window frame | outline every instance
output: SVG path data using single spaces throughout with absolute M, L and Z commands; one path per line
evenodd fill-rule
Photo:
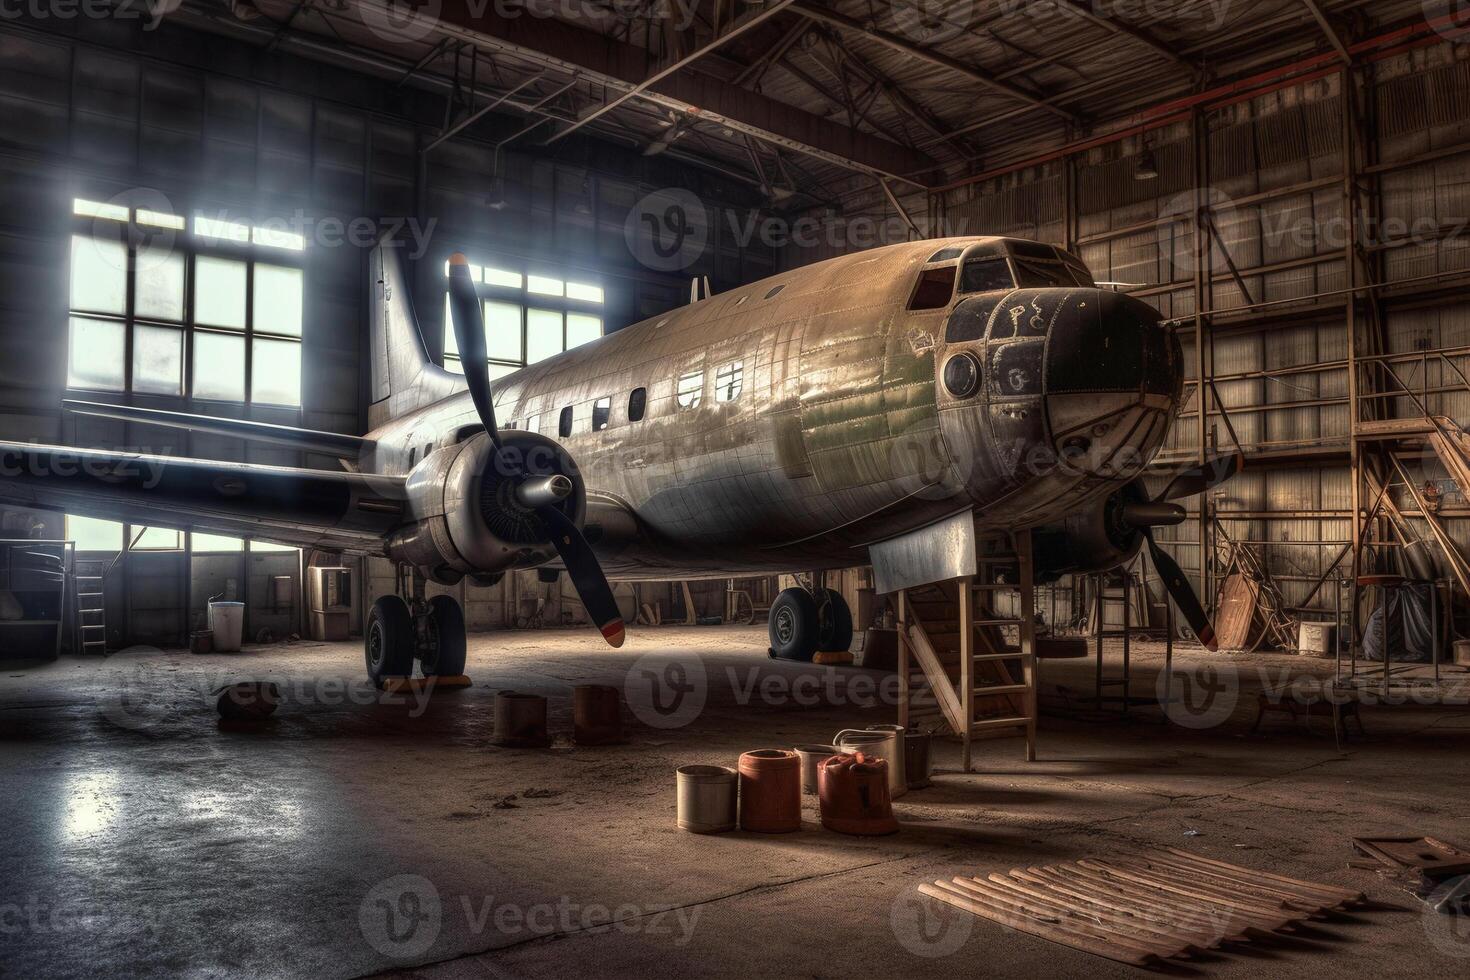
M 478 297 L 482 304 L 494 302 L 518 306 L 520 315 L 520 359 L 516 361 L 494 357 L 487 359 L 492 367 L 517 370 L 539 361 L 529 361 L 531 312 L 535 311 L 559 314 L 561 321 L 560 354 L 569 350 L 569 317 L 575 315 L 593 316 L 600 322 L 600 337 L 607 336 L 607 286 L 603 280 L 585 281 L 523 262 L 495 263 L 470 266 Z M 450 343 L 453 333 L 448 306 L 448 287 L 446 270 L 443 330 L 442 363 L 446 370 L 462 373 L 463 369 L 458 350 L 451 352 Z M 532 279 L 561 283 L 561 293 L 539 291 L 531 288 Z M 597 300 L 569 295 L 571 286 L 597 290 L 602 298 Z M 518 277 L 519 286 L 488 281 L 491 272 Z
M 98 217 L 91 213 L 79 213 L 83 207 L 101 204 L 93 198 L 79 196 L 72 198 L 70 240 L 115 241 L 123 244 L 126 256 L 124 312 L 103 313 L 74 308 L 71 293 L 74 270 L 69 256 L 67 284 L 67 391 L 136 395 L 303 412 L 305 385 L 299 382 L 294 404 L 255 399 L 255 349 L 257 341 L 296 343 L 299 377 L 304 377 L 305 336 L 310 326 L 307 314 L 307 264 L 304 243 L 298 248 L 256 242 L 254 233 L 261 230 L 252 220 L 239 225 L 248 230 L 244 242 L 199 233 L 198 223 L 218 220 L 187 208 L 180 213 L 153 212 L 146 208 L 116 205 L 127 217 Z M 172 234 L 171 251 L 183 254 L 182 315 L 178 321 L 138 313 L 139 253 L 148 249 L 151 234 Z M 120 324 L 123 330 L 122 380 L 118 388 L 72 385 L 72 322 L 77 319 Z M 239 262 L 245 266 L 244 303 L 244 326 L 239 329 L 200 324 L 197 319 L 197 266 L 200 258 Z M 296 335 L 255 328 L 255 277 L 257 264 L 297 270 L 301 277 L 301 333 Z M 199 334 L 243 339 L 243 396 L 237 400 L 196 394 L 196 339 Z M 140 330 L 167 329 L 180 333 L 180 375 L 178 388 L 167 392 L 138 388 L 135 361 Z M 161 225 L 156 218 L 176 218 L 183 227 Z M 103 228 L 116 229 L 116 237 L 98 235 Z M 156 220 L 139 220 L 140 211 Z
M 676 377 L 674 392 L 676 407 L 681 410 L 689 410 L 696 409 L 702 404 L 704 387 L 706 382 L 706 371 L 702 368 L 682 373 Z M 685 390 L 685 383 L 696 379 L 699 381 L 699 387 Z

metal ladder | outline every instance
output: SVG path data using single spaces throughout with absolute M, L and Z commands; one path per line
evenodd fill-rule
M 973 744 L 976 739 L 1017 730 L 1026 737 L 1026 761 L 1035 761 L 1037 706 L 1037 676 L 1034 578 L 1030 532 L 1016 533 L 1014 553 L 977 557 L 977 573 L 944 585 L 945 600 L 953 587 L 958 602 L 910 599 L 908 590 L 899 592 L 900 683 L 899 724 L 910 728 L 911 714 L 931 695 L 951 730 L 961 738 L 963 771 L 973 772 Z M 1019 615 L 1010 617 L 997 614 L 993 596 L 1008 591 L 1018 593 Z M 1011 649 L 999 631 L 1015 628 L 1020 646 Z M 911 665 L 915 660 L 922 671 L 922 684 L 915 686 Z M 976 594 L 983 596 L 983 618 L 976 618 Z M 1017 682 L 1008 665 L 1019 664 L 1023 679 Z M 951 608 L 957 621 L 953 630 L 947 627 Z
M 107 646 L 104 582 L 106 572 L 110 564 L 108 560 L 98 559 L 77 559 L 75 566 L 74 580 L 75 614 L 75 642 L 78 653 L 94 653 L 106 656 Z M 90 572 L 95 570 L 96 574 L 81 574 L 84 567 Z

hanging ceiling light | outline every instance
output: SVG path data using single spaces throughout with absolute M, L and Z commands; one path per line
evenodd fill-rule
M 1145 144 L 1136 161 L 1133 176 L 1135 180 L 1142 181 L 1157 179 L 1160 175 L 1152 149 Z

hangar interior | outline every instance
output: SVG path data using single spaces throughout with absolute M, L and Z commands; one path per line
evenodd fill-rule
M 1470 626 L 1470 249 L 1470 27 L 1454 4 L 1403 0 L 1163 0 L 1147 4 L 777 0 L 399 5 L 381 0 L 184 0 L 175 4 L 39 3 L 0 24 L 0 440 L 11 445 L 0 482 L 28 471 L 33 497 L 0 496 L 0 650 L 6 847 L 1 974 L 145 973 L 370 975 L 396 969 L 442 975 L 829 973 L 858 969 L 1127 970 L 988 901 L 989 915 L 916 890 L 930 881 L 1165 847 L 1361 892 L 1378 907 L 1180 967 L 1244 975 L 1258 955 L 1285 974 L 1464 962 L 1463 903 L 1373 864 L 1355 838 L 1440 841 L 1470 869 L 1463 816 Z M 207 416 L 359 437 L 378 402 L 369 324 L 384 285 L 369 254 L 384 236 L 396 242 L 429 360 L 462 375 L 450 256 L 467 257 L 493 384 L 636 325 L 770 281 L 767 301 L 817 263 L 928 239 L 1024 239 L 1077 257 L 1096 288 L 1147 303 L 1179 339 L 1181 388 L 1174 424 L 1142 475 L 1151 496 L 1189 467 L 1244 461 L 1150 531 L 1175 574 L 1135 540 L 1123 568 L 1063 573 L 990 603 L 961 586 L 938 602 L 951 625 L 913 624 L 923 592 L 889 589 L 869 562 L 718 572 L 610 582 L 630 646 L 606 649 L 570 574 L 541 568 L 418 586 L 457 601 L 470 635 L 467 690 L 355 694 L 376 599 L 405 591 L 405 566 L 386 557 L 47 507 L 44 472 L 15 445 L 38 444 L 309 470 L 342 470 L 332 453 L 99 412 L 98 406 Z M 933 784 L 893 802 L 897 837 L 833 835 L 808 796 L 800 833 L 692 835 L 676 827 L 674 770 L 895 722 L 925 737 Z M 543 695 L 552 732 L 573 729 L 575 685 L 612 685 L 622 698 L 618 744 L 518 747 L 503 740 L 503 693 Z M 834 590 L 852 618 L 846 659 L 772 658 L 774 603 L 789 590 Z M 221 685 L 255 677 L 286 691 L 275 714 L 257 725 L 216 716 Z M 736 361 L 711 378 L 710 403 L 778 388 L 773 365 Z M 589 396 L 537 431 L 592 439 L 624 410 Z M 956 730 L 989 692 L 1029 718 L 1024 750 L 1004 731 Z M 191 654 L 217 603 L 239 603 L 244 651 Z M 27 593 L 16 554 L 57 553 L 70 591 Z M 976 692 L 976 645 L 1025 654 L 1025 671 Z M 1222 650 L 1207 650 L 1172 600 L 1177 576 L 1204 603 Z M 688 506 L 742 513 L 745 485 L 704 484 Z M 697 410 L 706 380 L 650 379 L 653 396 Z M 957 636 L 954 708 L 931 673 L 942 634 Z M 902 459 L 906 434 L 857 422 L 876 459 Z M 378 903 L 412 919 L 408 941 L 380 922 Z M 1229 693 L 1219 710 L 1190 700 L 1202 689 Z M 691 715 L 659 706 L 697 691 Z M 670 457 L 708 446 L 669 439 Z

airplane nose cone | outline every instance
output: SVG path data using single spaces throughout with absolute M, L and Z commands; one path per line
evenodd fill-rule
M 1182 387 L 1182 358 L 1177 337 L 1162 323 L 1159 313 L 1141 300 L 1108 290 L 1095 290 L 1073 307 L 1074 315 L 1059 317 L 1052 329 L 1047 358 L 1047 389 L 1048 393 L 1121 392 L 1177 396 Z

